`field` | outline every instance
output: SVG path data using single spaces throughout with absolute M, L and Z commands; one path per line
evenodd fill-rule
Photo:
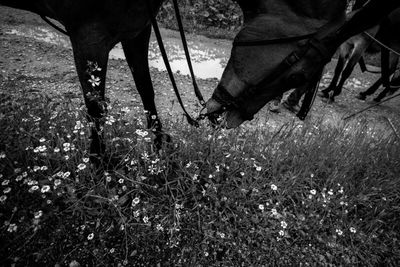
M 0 185 L 0 265 L 5 266 L 291 266 L 398 266 L 400 262 L 400 156 L 398 102 L 383 105 L 347 123 L 327 123 L 322 116 L 315 115 L 304 123 L 288 119 L 289 114 L 269 115 L 277 126 L 269 128 L 257 123 L 235 130 L 212 129 L 206 122 L 198 128 L 190 127 L 178 114 L 165 85 L 166 74 L 152 70 L 157 92 L 165 98 L 158 100 L 165 129 L 174 140 L 159 152 L 153 148 L 151 131 L 145 129 L 141 105 L 128 87 L 127 67 L 116 60 L 110 62 L 109 112 L 104 128 L 108 156 L 100 168 L 88 162 L 89 127 L 72 62 L 71 50 L 8 34 L 8 27 L 28 23 L 17 18 L 18 11 L 2 8 L 2 13 L 0 96 Z M 317 101 L 313 114 L 323 111 L 336 117 L 368 105 L 350 100 L 351 93 L 345 90 L 342 104 L 328 107 Z M 201 87 L 213 87 L 215 80 L 200 80 Z M 179 82 L 185 86 L 189 83 L 187 77 L 179 76 Z M 35 19 L 26 14 L 29 24 Z

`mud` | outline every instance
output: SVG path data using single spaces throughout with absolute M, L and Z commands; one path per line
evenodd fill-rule
M 72 53 L 68 37 L 57 32 L 43 21 L 38 16 L 31 13 L 0 6 L 0 90 L 6 92 L 40 93 L 52 97 L 56 96 L 74 98 L 82 101 L 78 79 L 74 68 Z M 279 113 L 271 113 L 266 106 L 252 122 L 245 123 L 243 127 L 256 128 L 262 127 L 267 131 L 274 131 L 286 123 L 305 124 L 321 123 L 337 126 L 347 122 L 349 129 L 354 129 L 362 122 L 368 122 L 370 134 L 379 138 L 389 135 L 393 135 L 394 131 L 400 132 L 400 97 L 377 106 L 345 122 L 342 118 L 372 104 L 370 101 L 360 101 L 354 97 L 364 90 L 378 78 L 378 74 L 363 73 L 357 68 L 345 85 L 342 95 L 337 98 L 337 102 L 333 104 L 327 104 L 317 98 L 308 118 L 305 122 L 301 122 L 290 112 L 282 108 Z M 230 54 L 231 40 L 217 40 L 195 35 L 188 35 L 188 41 L 195 71 L 199 86 L 205 97 L 208 98 L 217 84 Z M 117 45 L 110 54 L 106 86 L 108 96 L 112 101 L 117 100 L 141 113 L 142 107 L 141 101 L 137 92 L 129 69 L 124 59 L 121 47 Z M 152 36 L 150 47 L 149 57 L 152 78 L 156 93 L 156 102 L 161 118 L 183 118 L 160 55 L 156 41 Z M 180 91 L 187 108 L 195 116 L 201 108 L 194 95 L 178 33 L 170 30 L 163 29 L 162 33 Z M 320 85 L 321 89 L 329 85 L 336 61 L 333 61 L 327 65 L 325 74 Z

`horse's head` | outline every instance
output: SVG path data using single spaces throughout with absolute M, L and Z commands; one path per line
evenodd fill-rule
M 240 4 L 244 13 L 245 22 L 243 27 L 236 37 L 231 52 L 231 56 L 222 76 L 221 80 L 212 97 L 207 103 L 207 113 L 225 113 L 226 127 L 231 128 L 239 126 L 244 120 L 249 120 L 268 102 L 278 95 L 303 82 L 302 77 L 284 77 L 285 67 L 290 62 L 282 63 L 286 58 L 288 62 L 296 58 L 287 58 L 292 51 L 297 49 L 314 33 L 329 22 L 336 21 L 341 22 L 344 17 L 346 1 L 314 0 L 283 1 L 278 0 L 253 1 L 254 7 L 249 4 Z

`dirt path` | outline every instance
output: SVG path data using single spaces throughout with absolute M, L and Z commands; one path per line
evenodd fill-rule
M 30 93 L 35 92 L 52 96 L 68 97 L 78 100 L 82 99 L 78 80 L 73 62 L 72 53 L 67 38 L 60 35 L 56 40 L 50 41 L 19 35 L 14 31 L 20 29 L 40 28 L 50 32 L 55 31 L 36 15 L 26 12 L 0 6 L 0 93 L 7 92 Z M 306 123 L 320 120 L 332 124 L 343 124 L 341 117 L 366 107 L 372 103 L 358 100 L 355 96 L 379 77 L 372 74 L 362 74 L 358 68 L 346 84 L 342 94 L 334 105 L 328 105 L 317 99 Z M 107 81 L 107 95 L 112 101 L 118 100 L 124 104 L 141 112 L 142 104 L 126 62 L 113 55 L 109 61 Z M 371 127 L 383 132 L 393 132 L 388 120 L 400 131 L 400 97 L 363 113 L 352 120 L 355 125 L 361 120 L 367 120 Z M 161 117 L 183 117 L 177 115 L 182 113 L 178 105 L 168 78 L 167 73 L 156 68 L 151 68 L 151 73 L 156 93 L 156 101 Z M 274 128 L 291 121 L 302 123 L 291 113 L 283 109 L 278 115 L 270 112 L 265 107 L 251 123 L 247 123 L 245 127 L 253 127 L 261 125 Z M 215 40 L 199 36 L 189 35 L 189 44 L 199 44 L 212 50 L 218 49 L 217 57 L 221 58 L 220 63 L 225 64 L 229 55 L 230 41 L 226 40 Z M 175 74 L 180 89 L 186 106 L 195 115 L 200 109 L 191 87 L 190 79 L 187 75 Z M 199 86 L 207 99 L 219 81 L 215 77 L 207 79 L 198 79 Z M 326 73 L 321 83 L 321 87 L 328 86 L 335 62 L 331 62 L 326 69 Z M 164 29 L 163 34 L 170 42 L 178 41 L 178 33 Z M 210 60 L 216 59 L 211 56 Z

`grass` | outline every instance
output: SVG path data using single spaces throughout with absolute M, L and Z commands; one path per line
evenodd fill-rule
M 152 149 L 151 134 L 144 129 L 141 119 L 129 119 L 130 111 L 116 102 L 111 109 L 105 127 L 108 154 L 118 161 L 96 169 L 88 162 L 88 126 L 82 104 L 63 99 L 49 99 L 34 93 L 14 95 L 2 93 L 0 111 L 0 174 L 1 178 L 0 215 L 0 264 L 22 266 L 115 266 L 201 266 L 324 265 L 397 266 L 400 261 L 400 188 L 399 184 L 400 156 L 399 140 L 392 138 L 381 140 L 368 136 L 362 126 L 359 131 L 349 131 L 347 127 L 339 128 L 288 125 L 277 132 L 269 132 L 264 129 L 227 131 L 211 129 L 205 125 L 196 130 L 182 122 L 165 121 L 165 127 L 174 139 L 173 144 L 157 153 Z

